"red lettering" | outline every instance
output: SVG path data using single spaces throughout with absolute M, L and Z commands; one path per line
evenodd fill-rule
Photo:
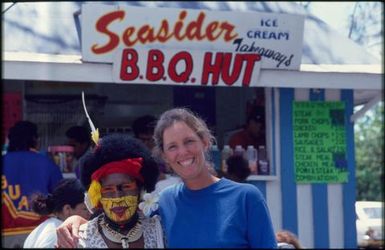
M 138 77 L 139 73 L 139 70 L 137 65 L 138 59 L 138 54 L 136 50 L 127 48 L 129 49 L 124 49 L 122 52 L 122 60 L 121 65 L 120 78 L 121 80 L 130 81 L 134 80 Z M 131 69 L 129 73 L 128 69 Z
M 139 40 L 137 39 L 136 39 L 132 41 L 129 40 L 131 39 L 129 39 L 135 31 L 135 28 L 130 26 L 131 27 L 129 27 L 124 31 L 122 39 L 123 39 L 124 44 L 128 47 L 132 46 Z
M 176 82 L 186 82 L 188 81 L 193 68 L 193 61 L 192 56 L 187 52 L 183 51 L 174 55 L 171 59 L 168 66 L 168 74 L 171 80 L 175 81 Z M 176 71 L 176 67 L 179 62 L 179 61 L 184 60 L 186 67 L 187 68 L 178 75 Z
M 261 60 L 261 56 L 258 54 L 251 53 L 249 54 L 241 54 L 246 62 L 246 66 L 242 83 L 243 86 L 249 86 L 250 84 L 251 78 L 253 71 L 255 63 L 256 62 Z
M 197 40 L 201 40 L 205 38 L 204 37 L 201 33 L 202 25 L 204 17 L 205 19 L 205 14 L 202 12 L 201 12 L 198 17 L 196 21 L 192 21 L 191 24 L 190 22 L 186 28 L 186 35 L 188 39 L 193 40 L 195 37 Z
M 158 36 L 156 36 L 159 41 L 159 42 L 163 43 L 170 39 L 172 36 L 172 34 L 169 34 L 169 30 L 168 21 L 166 20 L 162 20 L 161 25 L 161 26 L 157 35 Z
M 163 19 L 158 30 L 147 24 L 138 27 L 132 26 L 128 26 L 121 35 L 122 42 L 124 43 L 125 47 L 132 47 L 139 41 L 140 43 L 145 44 L 156 42 L 164 43 L 173 38 L 178 41 L 182 41 L 186 39 L 201 41 L 205 39 L 212 41 L 218 40 L 223 35 L 223 41 L 228 42 L 239 36 L 235 31 L 235 26 L 225 21 L 226 22 L 213 21 L 204 26 L 204 22 L 206 15 L 204 12 L 200 12 L 195 20 L 187 22 L 185 27 L 184 21 L 187 16 L 187 11 L 184 10 L 179 13 L 178 19 L 172 27 L 167 20 Z M 100 17 L 96 24 L 96 30 L 99 32 L 108 36 L 108 40 L 104 45 L 96 44 L 91 45 L 91 51 L 96 54 L 101 54 L 110 52 L 118 47 L 120 42 L 120 38 L 118 34 L 108 29 L 108 26 L 115 21 L 122 21 L 125 16 L 124 10 L 116 10 Z
M 220 71 L 222 64 L 222 53 L 217 53 L 215 57 L 215 61 L 214 64 L 211 64 L 212 58 L 213 53 L 209 52 L 205 53 L 204 58 L 202 76 L 201 84 L 203 85 L 207 85 L 208 81 L 209 74 L 212 74 L 212 85 L 216 85 L 218 84 Z
M 238 36 L 238 34 L 237 33 L 233 34 L 232 33 L 234 30 L 235 26 L 229 23 L 225 22 L 224 21 L 221 25 L 222 30 L 225 30 L 224 41 L 227 42 L 232 40 Z
M 232 59 L 232 53 L 224 53 L 223 58 L 222 74 L 222 78 L 225 84 L 229 86 L 233 85 L 235 81 L 237 81 L 239 77 L 242 67 L 243 61 L 242 54 L 236 54 L 235 57 L 232 69 L 232 73 L 229 72 Z
M 186 17 L 187 13 L 186 11 L 181 11 L 180 16 L 179 14 L 179 19 L 176 23 L 174 27 L 174 35 L 176 39 L 180 41 L 184 39 L 186 35 L 185 34 L 183 35 L 180 34 L 183 27 L 183 19 Z
M 148 54 L 148 60 L 147 65 L 146 76 L 147 80 L 152 81 L 157 81 L 159 80 L 163 77 L 164 73 L 164 66 L 163 68 L 164 57 L 163 53 L 159 50 L 150 50 Z M 156 69 L 157 73 L 153 73 L 154 69 Z
M 222 31 L 222 29 L 216 36 L 213 34 L 215 30 L 216 30 L 219 25 L 218 26 L 218 22 L 213 22 L 209 24 L 206 29 L 207 38 L 209 41 L 213 41 L 215 40 L 221 35 Z
M 152 43 L 152 42 L 156 41 L 155 40 L 153 32 L 153 28 L 152 27 L 148 25 L 145 25 L 141 27 L 138 32 L 138 38 L 141 43 L 146 44 L 148 42 Z
M 114 49 L 118 46 L 119 42 L 119 36 L 115 34 L 115 33 L 108 30 L 108 25 L 112 22 L 118 19 L 122 20 L 123 19 L 125 14 L 123 10 L 119 10 L 107 14 L 103 16 L 97 21 L 96 26 L 96 30 L 102 33 L 107 35 L 109 38 L 109 40 L 107 44 L 100 46 L 97 44 L 92 45 L 91 50 L 96 54 L 102 54 L 110 51 Z

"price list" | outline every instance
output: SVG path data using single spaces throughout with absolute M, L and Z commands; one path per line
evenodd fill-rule
M 294 163 L 295 167 L 296 183 L 338 183 L 347 182 L 348 178 L 346 150 L 346 139 L 344 102 L 321 102 L 317 101 L 309 102 L 299 102 L 293 102 Z

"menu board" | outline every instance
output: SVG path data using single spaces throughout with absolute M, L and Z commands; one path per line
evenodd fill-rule
M 345 113 L 345 106 L 343 102 L 335 101 L 299 101 L 293 103 L 293 122 L 294 144 L 294 153 L 295 175 L 297 183 L 338 183 L 347 182 L 348 178 L 346 148 Z

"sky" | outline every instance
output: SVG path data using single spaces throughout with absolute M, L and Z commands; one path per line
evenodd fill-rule
M 342 34 L 342 35 L 347 36 L 349 31 L 348 17 L 353 11 L 356 1 L 350 1 L 345 2 L 311 2 L 309 9 L 313 14 L 328 24 Z M 381 53 L 380 45 L 376 47 L 367 48 L 368 52 L 379 59 L 383 59 L 383 53 Z
M 341 33 L 342 35 L 347 37 L 349 31 L 348 26 L 348 16 L 352 13 L 354 6 L 358 1 L 350 1 L 344 2 L 340 1 L 328 2 L 312 1 L 309 6 L 309 9 L 313 14 L 321 19 L 328 24 L 334 29 Z M 375 57 L 379 58 L 382 53 L 380 53 L 378 47 L 374 48 L 367 48 L 368 52 L 372 53 Z M 2 3 L 2 11 L 9 7 L 13 5 L 13 3 Z M 233 3 L 239 6 L 239 3 Z
M 353 7 L 355 2 L 311 2 L 311 11 L 317 16 L 323 20 L 327 23 L 336 28 L 337 30 L 346 31 L 346 17 L 351 11 Z M 2 3 L 2 11 L 14 4 L 12 3 Z
M 347 34 L 348 15 L 352 13 L 355 2 L 312 2 L 310 5 L 310 11 L 315 15 L 330 25 L 335 29 L 339 31 L 343 34 Z

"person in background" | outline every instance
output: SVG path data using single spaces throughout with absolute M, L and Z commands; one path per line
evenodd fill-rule
M 135 138 L 139 139 L 140 140 L 147 146 L 149 150 L 153 150 L 154 146 L 153 134 L 156 123 L 156 119 L 154 116 L 150 115 L 144 115 L 134 120 L 132 127 Z
M 152 151 L 155 145 L 153 137 L 155 126 L 157 121 L 155 117 L 150 115 L 144 115 L 134 120 L 132 127 L 135 137 L 143 142 L 146 147 L 151 151 Z M 171 169 L 164 163 L 160 157 L 156 158 L 160 172 L 158 181 L 156 185 L 156 190 L 158 193 L 168 186 L 178 183 L 182 180 L 179 177 L 174 175 Z
M 32 203 L 32 208 L 35 213 L 45 216 L 49 215 L 50 217 L 33 230 L 29 235 L 24 243 L 24 248 L 54 248 L 57 243 L 56 228 L 58 226 L 67 218 L 72 215 L 79 215 L 86 219 L 87 219 L 91 216 L 84 203 L 84 194 L 85 190 L 81 184 L 80 181 L 75 178 L 68 178 L 60 181 L 51 194 L 45 195 L 38 193 L 33 196 Z
M 297 237 L 291 232 L 287 230 L 281 230 L 276 233 L 276 237 L 278 244 L 278 248 L 281 249 L 302 249 L 302 247 Z
M 80 178 L 80 174 L 82 163 L 87 152 L 91 151 L 91 144 L 90 133 L 88 129 L 82 126 L 71 126 L 66 132 L 67 141 L 67 145 L 72 146 L 74 149 L 74 156 L 77 161 L 75 164 L 74 171 L 76 175 L 77 178 Z
M 248 162 L 243 156 L 239 155 L 231 155 L 226 161 L 228 168 L 227 174 L 227 178 L 236 182 L 241 182 L 241 183 L 245 182 L 247 178 L 250 174 L 251 172 L 249 167 Z
M 2 180 L 2 246 L 8 248 L 21 248 L 26 238 L 30 232 L 46 218 L 34 213 L 29 202 L 30 195 L 36 192 L 47 194 L 53 191 L 58 182 L 64 178 L 59 168 L 51 159 L 44 155 L 38 153 L 38 132 L 37 125 L 29 121 L 18 121 L 10 130 L 8 135 L 9 145 L 7 152 L 3 157 Z
M 250 112 L 247 116 L 246 124 L 242 130 L 232 135 L 229 139 L 229 143 L 230 147 L 234 149 L 237 145 L 241 145 L 245 150 L 248 145 L 252 145 L 256 148 L 261 145 L 266 145 L 265 134 L 265 110 L 263 106 L 255 106 Z

